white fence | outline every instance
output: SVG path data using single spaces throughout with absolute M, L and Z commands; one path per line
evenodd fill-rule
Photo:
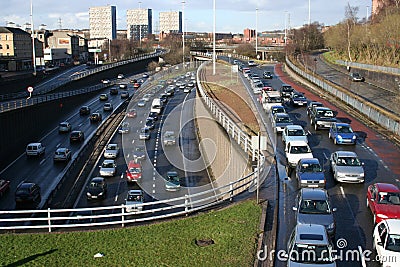
M 176 198 L 165 200 L 147 202 L 133 206 L 139 211 L 132 213 L 127 213 L 125 205 L 112 206 L 93 208 L 62 209 L 24 210 L 0 211 L 0 229 L 6 233 L 10 231 L 21 231 L 31 229 L 53 231 L 64 228 L 91 227 L 119 225 L 123 227 L 129 224 L 157 220 L 186 215 L 190 213 L 206 209 L 219 204 L 227 200 L 231 200 L 236 195 L 247 190 L 251 187 L 257 187 L 259 180 L 255 171 L 246 176 L 238 179 L 236 181 L 205 191 Z M 254 157 L 258 157 L 261 163 L 260 166 L 264 165 L 264 156 L 251 147 L 251 137 L 242 131 L 216 104 L 206 93 L 198 79 L 198 87 L 200 94 L 212 113 L 225 129 L 227 133 L 233 137 L 244 151 L 250 154 Z M 161 78 L 166 78 L 175 72 L 183 71 L 185 68 L 189 71 L 190 65 L 173 71 L 170 69 L 155 75 L 151 80 L 156 81 Z M 204 65 L 204 63 L 197 72 L 197 79 Z M 265 170 L 262 166 L 259 173 Z

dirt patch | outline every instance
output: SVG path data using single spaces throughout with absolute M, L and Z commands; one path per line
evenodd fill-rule
M 212 239 L 196 239 L 195 242 L 195 244 L 201 247 L 209 246 L 210 245 L 215 244 L 214 240 Z

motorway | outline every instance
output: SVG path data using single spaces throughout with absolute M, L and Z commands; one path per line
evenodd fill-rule
M 343 111 L 340 107 L 332 105 L 328 99 L 323 99 L 316 95 L 307 88 L 295 82 L 276 66 L 269 65 L 265 66 L 252 67 L 251 71 L 261 76 L 264 70 L 276 73 L 272 80 L 266 80 L 275 90 L 279 89 L 282 83 L 290 84 L 298 91 L 305 93 L 307 99 L 321 102 L 326 106 L 338 112 L 337 117 L 339 121 L 350 123 L 358 136 L 357 146 L 334 145 L 331 139 L 329 139 L 327 130 L 320 130 L 316 131 L 311 126 L 305 107 L 294 107 L 286 103 L 286 108 L 293 122 L 302 126 L 308 133 L 308 140 L 314 156 L 322 162 L 327 183 L 326 188 L 331 199 L 332 205 L 337 208 L 335 215 L 337 229 L 334 244 L 339 240 L 345 240 L 345 246 L 340 248 L 336 246 L 338 257 L 343 256 L 337 260 L 338 266 L 361 266 L 361 259 L 346 258 L 345 253 L 350 250 L 363 251 L 368 250 L 373 251 L 372 246 L 373 218 L 369 210 L 366 206 L 366 191 L 369 184 L 376 182 L 385 182 L 394 183 L 398 182 L 398 174 L 395 169 L 390 169 L 391 158 L 373 150 L 379 147 L 385 147 L 386 151 L 391 151 L 391 154 L 400 155 L 398 148 L 358 121 Z M 285 169 L 286 161 L 284 153 L 284 147 L 280 137 L 274 133 L 269 116 L 262 108 L 257 99 L 258 95 L 254 95 L 249 82 L 241 75 L 242 79 L 246 85 L 248 92 L 252 97 L 273 144 L 276 146 L 277 167 L 279 180 L 279 220 L 276 251 L 285 250 L 288 238 L 295 225 L 295 213 L 292 208 L 299 189 L 294 173 L 287 174 Z M 329 161 L 330 154 L 338 150 L 355 151 L 363 163 L 366 175 L 364 184 L 339 184 L 334 181 L 330 170 Z M 287 266 L 285 261 L 276 260 L 274 266 Z M 368 266 L 380 266 L 375 262 L 368 262 Z M 371 259 L 376 256 L 373 252 L 372 256 L 368 255 Z M 367 142 L 370 137 L 373 143 Z M 369 87 L 366 83 L 362 87 Z M 333 73 L 327 76 L 334 77 Z

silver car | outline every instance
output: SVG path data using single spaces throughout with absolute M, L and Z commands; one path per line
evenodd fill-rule
M 357 183 L 363 183 L 365 180 L 365 174 L 363 164 L 359 159 L 355 152 L 347 151 L 337 151 L 332 153 L 330 157 L 330 163 L 334 179 L 338 182 Z
M 114 144 L 110 143 L 111 144 L 108 144 L 104 152 L 104 158 L 112 159 L 117 157 L 119 153 L 119 148 L 118 144 Z
M 54 157 L 53 155 L 53 160 L 54 162 L 61 161 L 67 161 L 71 159 L 71 154 L 72 154 L 70 149 L 66 148 L 59 147 L 55 152 Z
M 307 135 L 302 126 L 298 125 L 287 125 L 284 129 L 282 133 L 282 139 L 283 143 L 294 141 L 303 141 L 307 143 L 308 143 Z
M 297 224 L 319 224 L 324 225 L 328 233 L 331 237 L 335 237 L 336 226 L 334 217 L 333 212 L 335 212 L 337 208 L 332 208 L 328 195 L 327 190 L 320 188 L 302 188 L 298 194 L 293 209 L 296 213 L 295 215 Z
M 142 211 L 143 209 L 144 198 L 143 191 L 141 190 L 129 190 L 127 196 L 125 204 L 126 205 L 125 210 L 126 208 L 126 212 L 135 212 Z
M 108 160 L 104 160 L 101 166 L 99 166 L 100 168 L 100 176 L 105 177 L 112 177 L 116 175 L 116 165 L 114 160 L 110 160 L 106 159 Z

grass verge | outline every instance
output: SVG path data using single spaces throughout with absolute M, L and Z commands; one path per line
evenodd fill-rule
M 249 266 L 253 264 L 256 247 L 256 240 L 260 220 L 261 208 L 252 201 L 246 201 L 218 211 L 213 211 L 192 217 L 148 225 L 120 229 L 78 232 L 39 234 L 12 234 L 0 235 L 0 266 L 18 266 L 22 265 L 31 266 Z M 211 239 L 216 243 L 208 246 L 202 247 L 195 245 L 195 239 Z M 104 257 L 94 258 L 95 253 L 103 253 Z

